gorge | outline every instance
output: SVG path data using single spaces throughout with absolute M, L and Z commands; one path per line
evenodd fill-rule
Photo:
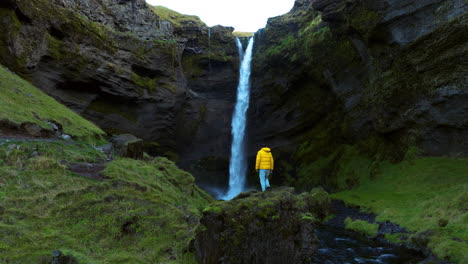
M 400 263 L 466 263 L 468 259 L 467 209 L 468 193 L 468 87 L 467 82 L 468 4 L 462 0 L 297 0 L 289 13 L 269 19 L 267 26 L 250 38 L 233 34 L 233 28 L 220 26 L 208 27 L 198 17 L 180 14 L 167 8 L 150 6 L 143 0 L 5 0 L 0 2 L 0 199 L 0 263 L 49 263 L 53 251 L 56 259 L 69 255 L 79 263 L 252 263 L 284 263 L 281 256 L 268 256 L 268 242 L 293 263 L 322 263 L 335 239 L 326 229 L 334 222 L 344 238 L 367 244 L 373 261 L 388 253 L 380 247 L 402 252 Z M 245 190 L 258 188 L 258 176 L 253 167 L 256 153 L 263 143 L 271 147 L 276 163 L 272 177 L 273 191 L 265 193 Z M 345 253 L 347 242 L 339 242 L 336 249 L 352 261 L 365 256 Z M 216 201 L 206 193 L 232 201 Z M 255 245 L 258 252 L 242 245 Z M 70 136 L 72 141 L 58 140 Z

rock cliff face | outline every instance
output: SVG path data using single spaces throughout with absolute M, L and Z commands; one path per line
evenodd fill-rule
M 330 213 L 330 201 L 327 193 L 319 189 L 314 190 L 311 194 L 305 193 L 298 196 L 294 194 L 294 188 L 284 187 L 263 193 L 253 192 L 243 193 L 233 200 L 228 202 L 221 201 L 206 208 L 202 218 L 193 243 L 193 248 L 200 263 L 240 263 L 311 263 L 310 259 L 318 248 L 318 240 L 313 226 Z M 320 198 L 315 194 L 321 193 Z
M 238 75 L 238 57 L 232 29 L 220 26 L 209 28 L 196 17 L 182 15 L 167 9 L 148 6 L 144 0 L 81 0 L 77 1 L 63 0 L 7 0 L 0 3 L 0 63 L 15 71 L 58 100 L 111 133 L 131 133 L 149 142 L 157 142 L 158 153 L 175 157 L 174 152 L 180 155 L 181 163 L 191 163 L 196 160 L 224 158 L 228 155 L 230 136 L 229 127 Z
M 254 154 L 259 142 L 265 142 L 270 145 L 283 163 L 279 166 L 276 180 L 308 188 L 317 184 L 327 185 L 330 189 L 351 187 L 358 183 L 356 175 L 365 173 L 372 177 L 375 160 L 401 160 L 408 150 L 418 148 L 423 155 L 436 156 L 445 155 L 468 156 L 468 117 L 467 113 L 468 93 L 466 75 L 466 60 L 468 35 L 467 14 L 468 7 L 465 1 L 453 0 L 444 1 L 438 0 L 417 1 L 401 0 L 368 1 L 314 0 L 297 0 L 291 12 L 283 16 L 270 19 L 267 27 L 256 35 L 256 50 L 254 58 L 252 107 L 249 116 L 251 148 L 250 153 Z

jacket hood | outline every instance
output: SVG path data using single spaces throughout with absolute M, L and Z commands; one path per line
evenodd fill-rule
M 271 152 L 271 149 L 266 147 L 265 147 L 260 150 L 267 152 Z

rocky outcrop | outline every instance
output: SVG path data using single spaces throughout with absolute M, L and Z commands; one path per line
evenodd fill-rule
M 310 263 L 310 259 L 318 247 L 318 240 L 315 233 L 314 222 L 315 216 L 309 212 L 311 202 L 315 202 L 313 195 L 309 196 L 305 194 L 300 196 L 294 195 L 294 189 L 285 187 L 262 193 L 254 192 L 243 193 L 233 200 L 228 202 L 218 202 L 205 209 L 193 245 L 197 257 L 200 263 Z M 323 202 L 317 201 L 317 203 L 323 204 Z
M 158 154 L 177 153 L 182 163 L 189 163 L 209 157 L 226 157 L 229 141 L 229 121 L 233 106 L 238 70 L 237 50 L 231 28 L 218 26 L 210 28 L 194 16 L 178 21 L 163 18 L 157 14 L 158 9 L 150 6 L 143 0 L 110 1 L 106 0 L 55 0 L 51 1 L 39 0 L 28 1 L 8 0 L 0 3 L 0 63 L 15 71 L 55 98 L 112 134 L 131 133 L 149 142 L 157 142 L 160 147 Z
M 136 159 L 143 159 L 144 144 L 143 140 L 136 137 L 130 134 L 121 134 L 123 135 L 118 135 L 111 138 L 112 148 L 113 152 L 119 156 L 131 158 Z
M 446 1 L 430 0 L 426 1 L 388 0 L 382 1 L 298 0 L 290 13 L 270 19 L 266 28 L 256 35 L 256 49 L 254 57 L 252 106 L 249 114 L 251 148 L 249 152 L 253 155 L 258 147 L 257 142 L 265 142 L 271 146 L 275 155 L 284 162 L 277 169 L 277 182 L 284 182 L 306 188 L 319 184 L 331 189 L 352 187 L 359 183 L 358 175 L 367 174 L 370 178 L 375 171 L 372 160 L 401 160 L 409 147 L 418 147 L 423 155 L 436 156 L 468 156 L 468 127 L 467 104 L 468 100 L 464 61 L 466 54 L 468 7 L 463 1 L 455 0 Z

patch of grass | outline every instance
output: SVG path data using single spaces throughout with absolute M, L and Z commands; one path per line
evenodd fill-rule
M 27 165 L 29 170 L 37 171 L 40 170 L 52 170 L 56 169 L 59 170 L 64 170 L 65 166 L 61 164 L 55 159 L 43 156 L 40 156 L 30 159 Z
M 0 141 L 0 165 L 14 167 L 18 169 L 22 169 L 26 167 L 29 169 L 36 170 L 42 168 L 49 169 L 63 167 L 57 161 L 63 161 L 68 163 L 85 162 L 99 162 L 105 159 L 103 154 L 86 143 L 78 142 L 71 143 L 59 141 L 55 142 L 27 141 L 11 141 L 7 143 Z
M 56 163 L 57 159 L 45 155 L 27 160 L 28 166 L 22 168 L 0 164 L 0 207 L 2 208 L 0 220 L 0 263 L 49 263 L 53 249 L 58 249 L 77 258 L 80 263 L 196 263 L 194 256 L 187 252 L 189 242 L 192 238 L 202 211 L 213 199 L 194 185 L 194 178 L 186 172 L 179 170 L 174 163 L 164 158 L 152 159 L 148 161 L 139 161 L 128 159 L 120 159 L 109 163 L 104 173 L 109 179 L 105 181 L 97 181 L 83 178 L 66 171 Z
M 104 134 L 102 130 L 44 93 L 23 79 L 0 66 L 0 91 L 2 95 L 0 98 L 0 120 L 6 120 L 18 124 L 29 122 L 34 123 L 45 129 L 52 129 L 46 121 L 51 121 L 62 125 L 64 133 L 80 139 L 84 139 L 93 140 L 101 138 Z
M 132 80 L 135 84 L 141 87 L 146 89 L 151 93 L 156 90 L 157 86 L 157 79 L 153 78 L 145 77 L 143 77 L 133 72 L 131 74 Z
M 420 232 L 431 229 L 435 234 L 430 238 L 429 246 L 439 257 L 448 259 L 457 263 L 465 263 L 468 259 L 468 245 L 464 241 L 468 241 L 468 231 L 467 227 L 468 219 L 468 160 L 463 158 L 426 157 L 428 158 L 413 158 L 394 165 L 387 162 L 382 163 L 374 179 L 364 179 L 357 188 L 347 191 L 339 192 L 332 195 L 333 198 L 342 199 L 348 203 L 362 206 L 368 210 L 378 214 L 377 221 L 384 221 L 389 220 L 407 228 L 413 232 Z
M 352 220 L 351 218 L 347 217 L 345 220 L 346 229 L 352 230 L 365 235 L 370 236 L 376 236 L 377 234 L 378 229 L 379 225 L 376 223 L 370 223 L 366 221 L 360 220 Z
M 253 32 L 248 32 L 234 31 L 233 34 L 235 36 L 238 38 L 245 38 L 254 36 L 255 33 Z
M 199 27 L 206 27 L 205 23 L 201 21 L 201 20 L 198 16 L 188 15 L 182 14 L 163 6 L 150 6 L 151 9 L 159 16 L 161 20 L 165 20 L 171 22 L 173 26 L 176 30 L 179 29 L 183 26 L 192 23 L 196 26 Z

